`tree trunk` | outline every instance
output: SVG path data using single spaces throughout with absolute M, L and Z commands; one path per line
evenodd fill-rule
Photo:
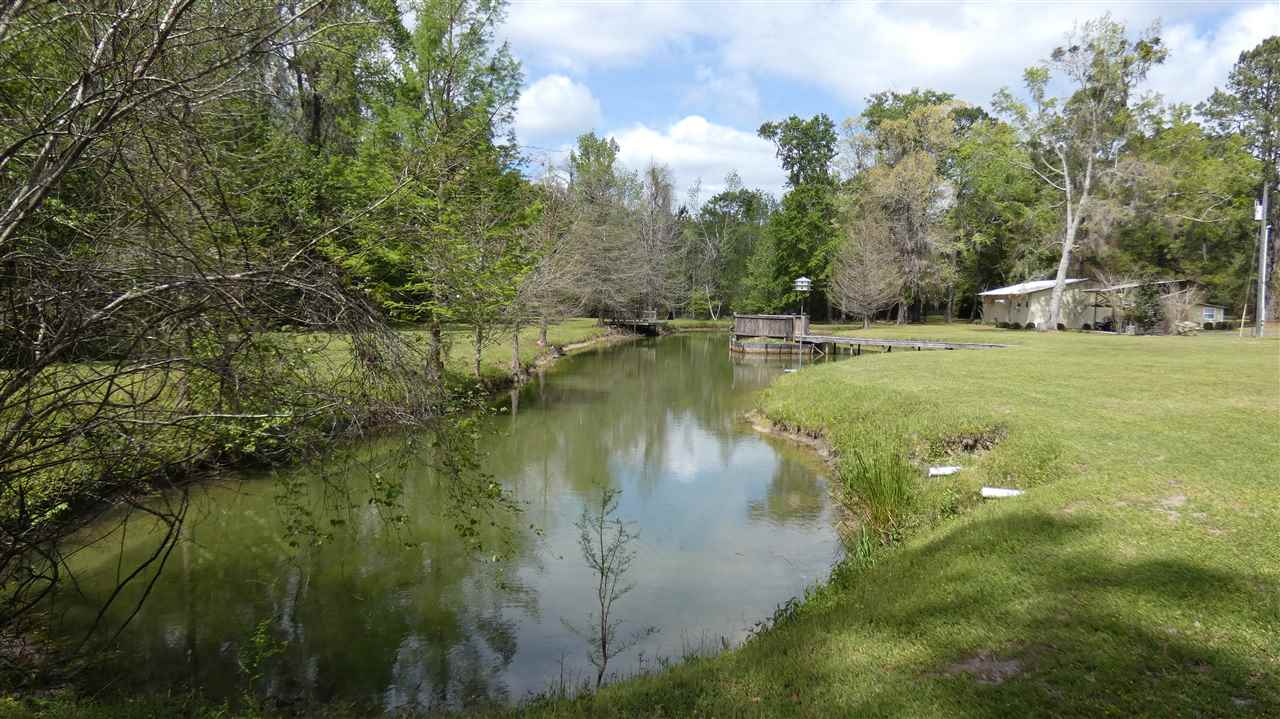
M 520 356 L 520 348 L 519 325 L 513 322 L 512 329 L 512 341 L 513 347 L 511 367 L 512 376 L 518 378 L 522 372 L 522 368 Z
M 949 324 L 953 322 L 955 301 L 955 287 L 949 288 L 947 301 L 944 312 L 944 319 L 945 323 Z
M 1074 245 L 1075 233 L 1075 225 L 1069 225 L 1063 243 L 1062 253 L 1055 278 L 1055 284 L 1051 293 L 1049 320 L 1044 327 L 1040 327 L 1040 331 L 1056 331 L 1057 325 L 1061 320 L 1061 304 L 1064 291 L 1067 272 L 1070 262 L 1072 249 Z
M 478 380 L 481 376 L 481 358 L 484 336 L 483 325 L 477 325 L 475 329 L 474 338 L 474 360 L 473 365 L 474 375 Z
M 1084 169 L 1083 186 L 1078 204 L 1073 207 L 1069 167 L 1064 158 L 1062 167 L 1066 197 L 1066 225 L 1062 247 L 1062 251 L 1051 296 L 1049 319 L 1045 327 L 1037 328 L 1041 331 L 1057 331 L 1057 326 L 1061 321 L 1061 303 L 1064 292 L 1067 272 L 1070 266 L 1071 256 L 1080 222 L 1088 200 L 1092 174 L 1093 158 L 1091 154 Z
M 434 382 L 440 382 L 443 378 L 443 342 L 442 329 L 438 320 L 433 319 L 429 326 L 428 366 L 427 370 L 428 378 Z
M 543 352 L 549 350 L 548 341 L 548 327 L 549 323 L 545 314 L 543 314 L 540 319 L 539 332 L 539 338 Z

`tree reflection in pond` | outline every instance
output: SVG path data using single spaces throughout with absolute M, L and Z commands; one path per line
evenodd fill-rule
M 85 682 L 129 693 L 195 687 L 211 698 L 238 698 L 245 685 L 236 661 L 264 618 L 282 651 L 264 662 L 256 690 L 263 699 L 285 703 L 336 699 L 393 711 L 515 702 L 553 686 L 560 677 L 595 677 L 581 640 L 560 619 L 580 621 L 592 606 L 593 571 L 583 563 L 575 521 L 605 487 L 619 492 L 617 515 L 635 523 L 634 559 L 627 578 L 635 587 L 616 608 L 625 610 L 624 637 L 643 627 L 662 627 L 608 663 L 608 675 L 635 672 L 641 658 L 679 657 L 689 642 L 719 646 L 739 640 L 779 605 L 825 577 L 839 550 L 821 464 L 802 448 L 754 433 L 740 415 L 752 405 L 752 393 L 782 371 L 779 363 L 735 364 L 721 335 L 690 335 L 654 339 L 569 357 L 504 401 L 505 410 L 480 423 L 486 452 L 481 469 L 503 485 L 524 511 L 477 525 L 480 541 L 507 551 L 476 554 L 452 526 L 446 487 L 411 450 L 405 463 L 379 460 L 406 452 L 403 438 L 389 438 L 356 448 L 367 461 L 325 466 L 327 473 L 347 472 L 351 496 L 337 496 L 316 467 L 297 467 L 276 484 L 259 476 L 193 488 L 190 518 L 172 561 L 138 616 L 117 642 L 123 658 Z M 131 556 L 150 550 L 156 529 L 134 520 L 126 537 L 117 536 L 77 556 L 84 596 L 63 594 L 55 604 L 62 636 L 75 637 L 87 625 L 117 566 L 117 549 Z M 372 499 L 374 465 L 401 494 L 398 523 Z M 291 548 L 287 528 L 305 513 L 323 531 Z M 282 485 L 292 485 L 294 499 L 282 505 L 275 497 Z

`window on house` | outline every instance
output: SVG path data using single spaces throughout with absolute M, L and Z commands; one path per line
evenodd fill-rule
M 1217 319 L 1216 312 L 1216 308 L 1208 307 L 1203 308 L 1203 319 L 1209 321 L 1214 321 Z

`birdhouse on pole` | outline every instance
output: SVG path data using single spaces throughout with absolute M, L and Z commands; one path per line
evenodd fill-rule
M 794 290 L 798 292 L 806 293 L 812 290 L 812 279 L 802 276 L 794 280 Z

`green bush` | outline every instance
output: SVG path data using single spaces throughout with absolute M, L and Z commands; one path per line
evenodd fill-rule
M 1224 321 L 1219 321 L 1215 323 L 1215 329 L 1220 330 L 1228 330 L 1232 329 L 1230 322 Z
M 1082 331 L 1091 331 L 1093 328 L 1091 324 L 1089 323 L 1085 323 L 1081 326 Z
M 1202 327 L 1204 331 L 1214 330 L 1215 326 L 1213 322 L 1204 322 Z
M 1003 321 L 1000 321 L 996 322 L 996 327 L 999 328 L 1004 329 L 1008 328 L 1008 323 Z
M 1029 322 L 1025 324 L 1023 328 L 1027 330 L 1035 330 L 1037 325 L 1033 322 Z

